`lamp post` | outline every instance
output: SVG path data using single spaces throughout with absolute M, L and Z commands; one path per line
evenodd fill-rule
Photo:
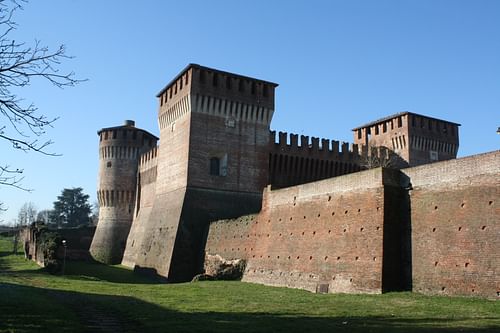
M 64 248 L 63 264 L 62 271 L 62 275 L 66 274 L 65 273 L 65 266 L 66 256 L 67 242 L 64 238 L 62 241 L 62 244 Z

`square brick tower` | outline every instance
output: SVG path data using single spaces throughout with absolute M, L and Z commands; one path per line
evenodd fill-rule
M 159 102 L 158 116 L 160 131 L 160 143 L 158 151 L 155 199 L 147 218 L 136 218 L 131 232 L 127 241 L 126 264 L 137 269 L 151 270 L 173 281 L 187 281 L 199 272 L 203 262 L 205 241 L 209 221 L 235 217 L 260 211 L 263 191 L 268 182 L 269 146 L 269 127 L 274 111 L 274 92 L 277 84 L 196 65 L 191 63 L 157 95 Z
M 353 129 L 354 135 L 354 144 L 363 145 L 370 147 L 386 147 L 400 156 L 405 165 L 397 165 L 401 167 L 408 166 L 414 166 L 456 158 L 459 145 L 459 128 L 460 124 L 421 115 L 409 112 L 403 112 L 383 118 Z

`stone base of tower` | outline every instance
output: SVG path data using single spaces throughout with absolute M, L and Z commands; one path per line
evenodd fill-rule
M 146 272 L 166 277 L 168 277 L 172 255 L 182 210 L 184 204 L 186 189 L 182 188 L 161 195 L 157 195 L 148 215 L 145 211 L 140 213 L 134 221 L 127 242 L 127 247 L 125 251 L 125 256 L 126 260 L 121 263 L 141 272 Z
M 130 229 L 130 218 L 124 220 L 124 219 L 109 217 L 102 212 L 107 208 L 101 208 L 100 213 L 101 215 L 91 244 L 90 251 L 91 256 L 97 261 L 108 264 L 117 264 L 121 263 L 127 239 Z
M 148 219 L 135 219 L 127 243 L 125 259 L 122 263 L 140 272 L 154 273 L 164 277 L 173 282 L 189 281 L 195 275 L 201 272 L 203 268 L 204 250 L 208 230 L 209 222 L 226 218 L 231 218 L 260 211 L 261 207 L 262 197 L 261 193 L 253 193 L 222 191 L 188 187 L 157 196 Z M 147 225 L 147 228 L 142 226 L 138 224 Z
M 148 230 L 150 226 L 148 223 L 150 215 L 152 210 L 152 206 L 150 207 L 142 207 L 135 217 L 130 230 L 121 264 L 128 267 L 133 268 L 137 260 L 138 252 L 141 247 L 141 243 L 144 235 Z

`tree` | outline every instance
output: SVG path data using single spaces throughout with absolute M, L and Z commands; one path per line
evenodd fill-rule
M 384 146 L 375 146 L 371 143 L 366 147 L 366 151 L 362 151 L 362 155 L 360 161 L 360 166 L 366 169 L 371 169 L 380 167 L 391 168 L 402 168 L 407 166 L 407 162 L 403 159 L 397 153 L 390 149 Z
M 18 216 L 17 223 L 20 227 L 31 224 L 35 222 L 36 222 L 37 210 L 35 206 L 32 202 L 27 202 L 23 204 L 18 213 Z
M 39 222 L 43 223 L 47 225 L 52 222 L 51 217 L 53 214 L 52 210 L 46 209 L 39 211 L 37 215 L 36 221 Z
M 90 220 L 91 218 L 91 222 L 90 222 L 92 226 L 97 226 L 98 221 L 99 217 L 99 209 L 100 207 L 98 201 L 94 201 L 94 202 L 92 205 L 92 210 Z
M 91 207 L 88 202 L 89 196 L 83 193 L 83 189 L 79 187 L 80 188 L 63 189 L 62 194 L 56 198 L 59 199 L 54 202 L 54 207 L 52 219 L 57 222 L 59 227 L 65 226 L 72 227 L 83 225 L 88 225 L 89 221 L 90 221 Z
M 17 249 L 19 242 L 21 230 L 26 226 L 36 222 L 36 218 L 37 212 L 35 205 L 31 202 L 25 202 L 21 207 L 19 211 L 17 220 L 14 225 L 13 248 L 14 246 L 13 253 L 17 255 Z
M 28 86 L 37 79 L 47 82 L 59 88 L 73 86 L 82 81 L 75 78 L 74 72 L 60 73 L 58 68 L 63 61 L 73 57 L 66 55 L 66 49 L 64 45 L 52 50 L 36 41 L 32 45 L 12 39 L 9 34 L 18 27 L 13 19 L 15 12 L 22 9 L 22 5 L 27 0 L 0 0 L 0 115 L 4 118 L 0 123 L 0 139 L 10 144 L 13 149 L 25 151 L 33 151 L 47 155 L 58 155 L 45 149 L 53 142 L 42 138 L 48 127 L 52 127 L 57 118 L 48 118 L 39 112 L 33 103 L 27 102 L 17 95 L 17 91 L 21 88 Z M 0 161 L 0 185 L 5 185 L 27 190 L 21 183 L 23 170 L 13 167 L 4 161 Z M 0 203 L 0 209 L 4 209 Z

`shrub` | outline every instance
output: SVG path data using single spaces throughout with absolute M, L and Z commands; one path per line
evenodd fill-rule
M 61 267 L 61 263 L 57 256 L 57 250 L 61 242 L 61 237 L 55 232 L 46 231 L 41 233 L 40 238 L 40 250 L 42 251 L 44 260 L 43 262 L 44 266 L 50 274 L 54 274 L 60 271 Z

